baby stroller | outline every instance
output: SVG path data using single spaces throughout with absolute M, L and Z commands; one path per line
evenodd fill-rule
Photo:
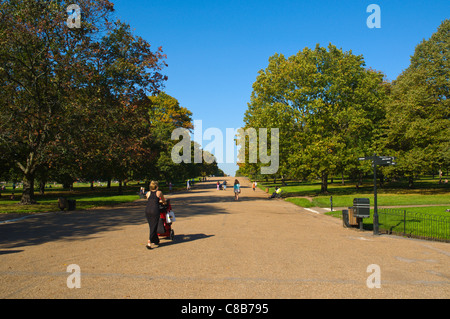
M 171 207 L 170 200 L 167 200 L 167 204 L 165 205 L 161 205 L 160 203 L 160 220 L 159 220 L 157 232 L 158 232 L 158 236 L 163 237 L 169 238 L 174 241 L 174 232 L 171 226 L 173 221 L 171 220 L 169 221 L 167 216 L 172 209 Z

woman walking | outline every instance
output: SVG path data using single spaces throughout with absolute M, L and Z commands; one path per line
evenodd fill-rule
M 158 245 L 159 245 L 159 239 L 157 231 L 158 224 L 160 217 L 159 203 L 166 204 L 166 201 L 164 197 L 162 192 L 158 190 L 158 182 L 154 181 L 151 181 L 150 186 L 150 191 L 146 195 L 148 199 L 147 205 L 145 210 L 145 214 L 149 225 L 150 230 L 150 234 L 148 242 L 146 246 L 149 250 L 150 249 Z
M 235 200 L 239 200 L 240 186 L 239 181 L 236 179 L 235 178 L 234 187 Z

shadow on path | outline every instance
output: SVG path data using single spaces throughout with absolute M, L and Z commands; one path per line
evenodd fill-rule
M 174 240 L 167 239 L 163 237 L 161 238 L 159 246 L 161 247 L 170 246 L 176 244 L 180 244 L 190 242 L 201 239 L 209 238 L 215 236 L 213 235 L 208 235 L 201 233 L 199 234 L 175 234 L 174 239 Z
M 123 227 L 130 225 L 143 225 L 148 224 L 144 213 L 146 200 L 139 200 L 134 202 L 113 207 L 71 212 L 58 212 L 32 215 L 25 219 L 15 222 L 0 224 L 0 249 L 10 249 L 42 244 L 48 242 L 60 240 L 73 241 L 93 239 L 99 232 L 119 230 Z M 203 195 L 204 190 L 197 185 L 198 192 L 196 196 L 183 195 L 183 192 L 170 194 L 174 211 L 177 218 L 184 218 L 197 215 L 226 214 L 224 210 L 216 207 L 212 204 L 221 201 L 228 201 L 233 199 L 210 196 L 211 193 Z M 210 237 L 210 235 L 198 234 L 190 235 L 176 235 L 176 239 L 185 238 L 181 241 L 190 241 Z M 0 250 L 0 255 L 20 251 Z

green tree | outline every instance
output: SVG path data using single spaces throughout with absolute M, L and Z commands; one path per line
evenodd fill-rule
M 270 58 L 268 68 L 260 72 L 254 85 L 250 103 L 244 119 L 247 128 L 254 127 L 280 128 L 280 171 L 288 177 L 313 179 L 320 178 L 322 182 L 321 192 L 327 192 L 328 175 L 344 170 L 352 161 L 356 166 L 357 157 L 373 151 L 373 138 L 379 122 L 384 118 L 383 102 L 386 95 L 386 87 L 383 83 L 383 74 L 366 68 L 363 57 L 341 50 L 330 44 L 327 49 L 317 45 L 314 50 L 307 48 L 288 58 L 277 54 Z M 252 166 L 246 163 L 239 168 L 244 172 Z
M 450 163 L 450 63 L 450 20 L 446 19 L 430 39 L 422 41 L 416 48 L 409 67 L 393 82 L 390 102 L 387 107 L 386 132 L 383 139 L 385 148 L 397 156 L 397 166 L 386 169 L 388 174 L 405 176 L 409 178 L 409 187 L 413 186 L 414 176 L 437 169 L 443 170 L 449 167 Z

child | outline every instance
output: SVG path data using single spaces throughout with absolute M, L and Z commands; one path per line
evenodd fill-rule
M 234 187 L 235 200 L 239 200 L 240 186 L 239 181 L 236 179 L 235 178 Z

